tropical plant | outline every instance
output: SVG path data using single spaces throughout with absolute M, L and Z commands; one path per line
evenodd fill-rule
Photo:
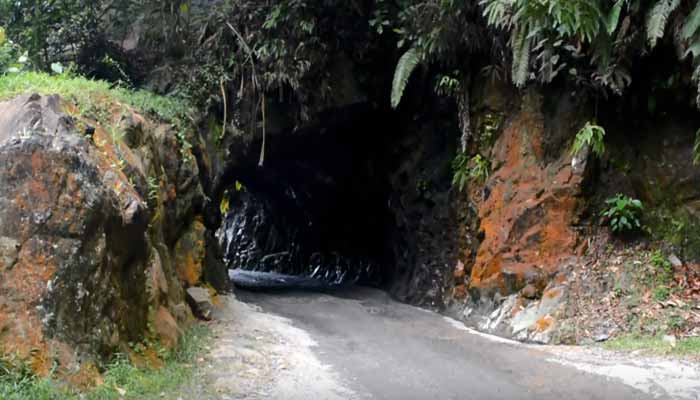
M 476 155 L 470 158 L 466 153 L 460 151 L 452 162 L 453 174 L 453 186 L 457 187 L 460 191 L 463 191 L 468 181 L 483 182 L 489 177 L 490 165 L 489 161 L 479 154 Z
M 510 45 L 512 52 L 512 78 L 516 86 L 523 87 L 531 78 L 531 63 L 538 63 L 538 71 L 541 81 L 550 82 L 563 67 L 558 52 L 564 48 L 564 41 L 579 41 L 583 43 L 592 43 L 602 31 L 607 32 L 605 15 L 599 6 L 598 1 L 584 0 L 542 0 L 538 1 L 520 0 L 483 0 L 479 3 L 484 7 L 484 14 L 489 25 L 497 29 L 510 31 Z
M 439 95 L 448 97 L 457 95 L 461 85 L 458 75 L 458 71 L 453 71 L 453 74 L 439 74 L 437 77 L 435 87 L 435 92 Z
M 650 47 L 655 48 L 657 41 L 663 37 L 670 14 L 676 9 L 677 9 L 681 2 L 680 0 L 658 0 L 647 16 L 646 29 L 647 39 Z
M 585 148 L 589 148 L 591 152 L 599 158 L 603 156 L 605 152 L 605 148 L 604 139 L 606 132 L 601 126 L 587 122 L 583 128 L 577 133 L 571 149 L 571 155 L 576 156 Z
M 640 218 L 644 208 L 641 201 L 619 193 L 615 196 L 610 198 L 605 201 L 606 207 L 600 214 L 615 233 L 619 233 L 637 231 L 642 229 Z
M 551 82 L 563 70 L 568 70 L 570 78 L 580 84 L 598 89 L 608 89 L 619 96 L 632 81 L 630 60 L 655 48 L 672 26 L 674 43 L 682 59 L 692 55 L 695 67 L 693 78 L 700 91 L 700 3 L 689 0 L 658 0 L 646 2 L 639 0 L 617 0 L 613 1 L 591 0 L 480 0 L 488 25 L 509 35 L 509 45 L 511 52 L 511 74 L 513 82 L 520 87 L 535 79 L 542 83 Z M 636 39 L 644 35 L 645 41 Z

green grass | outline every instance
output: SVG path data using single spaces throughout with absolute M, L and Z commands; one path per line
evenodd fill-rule
M 629 351 L 636 351 L 640 350 L 652 354 L 670 354 L 684 356 L 696 356 L 700 355 L 700 337 L 688 338 L 679 340 L 674 348 L 670 343 L 662 341 L 662 335 L 654 336 L 635 334 L 627 334 L 615 338 L 605 343 L 603 347 L 610 350 Z
M 114 102 L 119 102 L 130 106 L 142 113 L 156 115 L 163 120 L 173 122 L 186 116 L 190 110 L 188 102 L 181 98 L 160 96 L 144 90 L 132 90 L 120 87 L 112 87 L 110 83 L 103 81 L 92 80 L 68 74 L 54 75 L 37 72 L 23 72 L 25 73 L 0 75 L 0 101 L 9 99 L 21 94 L 32 93 L 38 93 L 44 95 L 58 94 L 73 101 L 80 110 L 88 110 L 96 105 Z
M 181 340 L 178 347 L 165 356 L 165 366 L 160 369 L 140 369 L 131 364 L 125 356 L 116 356 L 114 361 L 107 365 L 103 375 L 104 384 L 86 393 L 74 393 L 51 379 L 39 379 L 24 371 L 10 371 L 6 369 L 0 369 L 0 399 L 7 400 L 128 400 L 175 398 L 176 391 L 190 380 L 194 375 L 196 358 L 210 339 L 210 330 L 202 325 L 197 325 L 188 330 Z M 120 394 L 120 390 L 124 391 L 124 395 Z

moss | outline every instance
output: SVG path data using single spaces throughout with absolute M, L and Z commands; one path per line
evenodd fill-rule
M 9 99 L 18 95 L 35 92 L 44 95 L 58 94 L 74 101 L 77 107 L 86 113 L 95 107 L 100 111 L 108 110 L 107 105 L 115 103 L 122 103 L 129 106 L 142 113 L 155 115 L 163 120 L 172 122 L 187 115 L 190 111 L 190 105 L 184 100 L 179 98 L 159 96 L 144 90 L 132 90 L 120 87 L 113 87 L 109 82 L 87 79 L 82 77 L 70 75 L 50 75 L 45 73 L 28 72 L 19 74 L 11 74 L 0 76 L 0 101 Z
M 75 115 L 95 121 L 104 127 L 111 135 L 114 143 L 120 143 L 126 134 L 120 125 L 122 115 L 128 115 L 127 108 L 131 108 L 138 113 L 151 116 L 173 125 L 183 158 L 191 158 L 191 145 L 186 134 L 191 125 L 192 108 L 187 100 L 173 96 L 160 96 L 146 90 L 133 90 L 113 85 L 105 81 L 94 80 L 68 74 L 57 75 L 35 72 L 24 72 L 26 73 L 0 75 L 0 101 L 7 100 L 22 94 L 33 93 L 44 95 L 60 95 L 75 106 Z
M 138 368 L 123 355 L 115 358 L 105 369 L 103 374 L 104 384 L 96 388 L 80 393 L 63 386 L 51 378 L 39 378 L 32 376 L 28 369 L 13 369 L 0 365 L 0 399 L 9 400 L 76 400 L 80 399 L 93 400 L 123 400 L 175 398 L 178 390 L 193 379 L 196 368 L 194 366 L 196 359 L 210 339 L 210 330 L 202 325 L 197 325 L 186 332 L 175 349 L 165 355 L 162 368 Z
M 689 212 L 682 208 L 672 209 L 664 206 L 653 209 L 650 209 L 645 219 L 645 224 L 654 239 L 666 242 L 672 246 L 685 260 L 696 260 L 700 259 L 700 230 L 694 229 L 700 221 Z

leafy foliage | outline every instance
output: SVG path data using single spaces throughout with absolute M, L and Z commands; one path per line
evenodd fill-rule
M 453 186 L 458 188 L 462 192 L 470 180 L 483 183 L 489 177 L 490 164 L 488 160 L 478 154 L 470 158 L 466 153 L 460 152 L 455 158 L 452 163 L 453 173 Z
M 441 74 L 436 77 L 435 91 L 438 95 L 443 96 L 456 96 L 461 88 L 461 83 L 457 75 L 458 75 L 457 70 L 451 74 Z
M 601 215 L 610 226 L 614 232 L 619 233 L 636 231 L 642 229 L 640 219 L 644 208 L 641 201 L 622 194 L 617 195 L 605 201 L 606 208 L 601 211 Z
M 606 133 L 604 129 L 600 126 L 587 122 L 585 126 L 577 133 L 570 153 L 574 156 L 578 155 L 584 148 L 589 148 L 591 152 L 599 158 L 603 156 L 605 152 L 604 138 Z
M 659 0 L 651 10 L 648 15 L 646 25 L 647 39 L 651 48 L 655 47 L 658 40 L 663 37 L 669 16 L 680 4 L 680 0 Z
M 545 0 L 539 1 L 517 0 L 482 0 L 481 3 L 484 7 L 484 14 L 489 24 L 495 28 L 510 31 L 510 46 L 512 50 L 512 77 L 516 86 L 522 87 L 529 81 L 531 64 L 536 62 L 540 81 L 549 82 L 555 78 L 563 66 L 560 62 L 560 56 L 555 53 L 562 45 L 563 41 L 574 40 L 586 43 L 592 43 L 602 31 L 607 32 L 607 27 L 614 24 L 608 21 L 616 19 L 614 15 L 606 20 L 597 1 L 583 0 Z
M 547 84 L 560 75 L 561 71 L 568 70 L 569 76 L 580 86 L 611 91 L 619 96 L 632 81 L 630 70 L 634 61 L 639 59 L 639 55 L 654 49 L 662 38 L 667 35 L 671 24 L 674 33 L 673 39 L 683 58 L 692 54 L 695 66 L 694 81 L 700 90 L 700 32 L 700 3 L 688 0 L 657 0 L 650 2 L 639 0 L 616 0 L 612 2 L 599 0 L 482 0 L 483 13 L 489 26 L 508 34 L 510 38 L 512 80 L 519 88 L 533 80 Z M 646 37 L 645 41 L 637 40 L 642 36 Z
M 194 363 L 211 336 L 207 327 L 196 326 L 186 331 L 174 350 L 161 353 L 166 364 L 162 369 L 140 368 L 133 365 L 126 355 L 119 355 L 105 366 L 103 385 L 83 393 L 78 393 L 52 381 L 51 378 L 40 378 L 33 375 L 27 367 L 10 365 L 4 360 L 0 360 L 0 398 L 7 400 L 76 400 L 80 399 L 91 400 L 133 400 L 170 398 L 176 395 L 179 386 L 185 384 L 191 380 L 195 371 Z

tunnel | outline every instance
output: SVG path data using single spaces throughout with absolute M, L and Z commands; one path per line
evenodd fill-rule
M 229 183 L 224 202 L 224 219 L 219 234 L 226 262 L 230 269 L 270 272 L 311 277 L 333 284 L 356 283 L 381 287 L 392 281 L 394 260 L 388 243 L 393 217 L 388 203 L 391 195 L 388 177 L 392 162 L 384 151 L 395 127 L 394 114 L 375 110 L 366 104 L 359 104 L 324 115 L 312 126 L 279 135 L 269 141 L 264 167 L 253 165 L 233 170 L 226 179 Z
M 368 102 L 359 103 L 322 113 L 316 121 L 301 128 L 292 128 L 268 138 L 264 166 L 257 166 L 257 152 L 247 150 L 248 159 L 227 171 L 222 224 L 218 234 L 226 263 L 231 270 L 269 272 L 311 278 L 335 285 L 358 284 L 385 289 L 397 298 L 410 303 L 438 307 L 442 305 L 456 258 L 457 225 L 459 221 L 455 205 L 456 194 L 452 187 L 451 161 L 456 151 L 458 132 L 453 118 L 447 117 L 451 111 L 438 105 L 428 109 L 429 117 L 415 116 L 412 110 L 402 112 Z M 258 150 L 260 142 L 251 147 Z

